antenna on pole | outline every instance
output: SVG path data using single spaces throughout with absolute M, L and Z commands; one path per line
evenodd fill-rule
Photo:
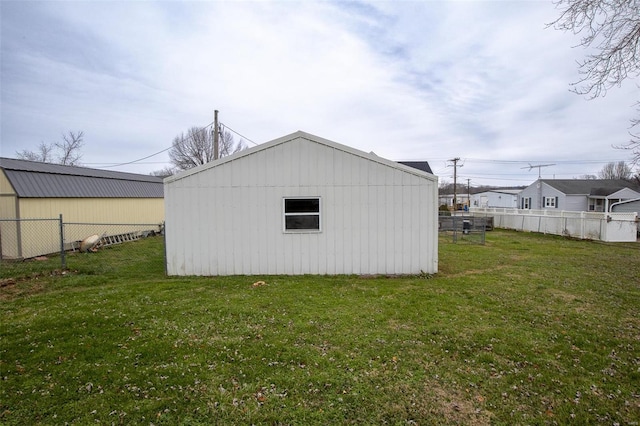
M 214 110 L 214 116 L 213 137 L 214 159 L 216 161 L 219 157 L 219 132 L 218 125 L 219 127 L 218 120 L 218 110 Z
M 537 168 L 539 173 L 538 174 L 538 179 L 542 178 L 541 177 L 541 168 L 543 167 L 547 167 L 557 165 L 555 164 L 546 164 L 532 165 L 530 162 L 528 167 L 523 167 L 520 169 L 526 169 L 528 168 L 530 172 L 533 168 Z

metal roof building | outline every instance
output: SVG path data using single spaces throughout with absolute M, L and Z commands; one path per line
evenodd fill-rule
M 31 227 L 31 232 L 40 235 L 55 231 L 35 230 L 34 219 L 51 219 L 63 216 L 65 222 L 89 224 L 146 224 L 163 223 L 164 217 L 163 180 L 159 177 L 136 174 L 5 158 L 0 158 L 0 245 L 3 257 L 29 257 L 33 254 L 42 254 L 44 249 L 25 250 L 28 227 Z M 70 227 L 65 238 L 71 239 L 80 238 L 82 234 L 74 236 Z M 78 232 L 89 233 L 86 229 Z
M 25 198 L 163 198 L 162 178 L 151 176 L 120 172 L 94 169 L 5 158 L 0 158 L 0 166 L 18 197 Z
M 165 179 L 166 237 L 167 270 L 170 275 L 357 274 L 414 274 L 438 272 L 438 251 L 437 176 L 420 169 L 392 161 L 301 131 L 274 140 L 192 169 Z

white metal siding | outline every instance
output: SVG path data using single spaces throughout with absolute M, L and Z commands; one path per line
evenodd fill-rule
M 168 274 L 173 275 L 302 274 L 408 274 L 437 271 L 437 184 L 435 178 L 405 171 L 384 162 L 373 161 L 335 147 L 298 137 L 293 140 L 254 152 L 169 182 L 165 186 Z M 282 198 L 291 196 L 321 197 L 322 233 L 284 233 L 282 227 Z
M 517 200 L 517 194 L 495 191 L 487 191 L 471 195 L 471 207 L 493 207 L 516 208 L 518 207 Z

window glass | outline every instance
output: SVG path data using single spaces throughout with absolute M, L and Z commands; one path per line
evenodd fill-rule
M 285 213 L 319 213 L 319 199 L 315 198 L 316 199 L 285 199 Z
M 315 230 L 319 230 L 319 215 L 298 216 L 300 215 L 289 215 L 285 217 L 285 228 L 288 230 L 310 229 Z
M 284 198 L 284 231 L 320 231 L 320 198 Z

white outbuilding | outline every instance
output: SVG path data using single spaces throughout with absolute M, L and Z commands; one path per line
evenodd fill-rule
M 438 268 L 437 178 L 432 174 L 336 143 L 298 130 L 294 133 L 164 179 L 167 274 L 172 275 L 252 275 L 345 274 L 405 274 L 436 273 Z

